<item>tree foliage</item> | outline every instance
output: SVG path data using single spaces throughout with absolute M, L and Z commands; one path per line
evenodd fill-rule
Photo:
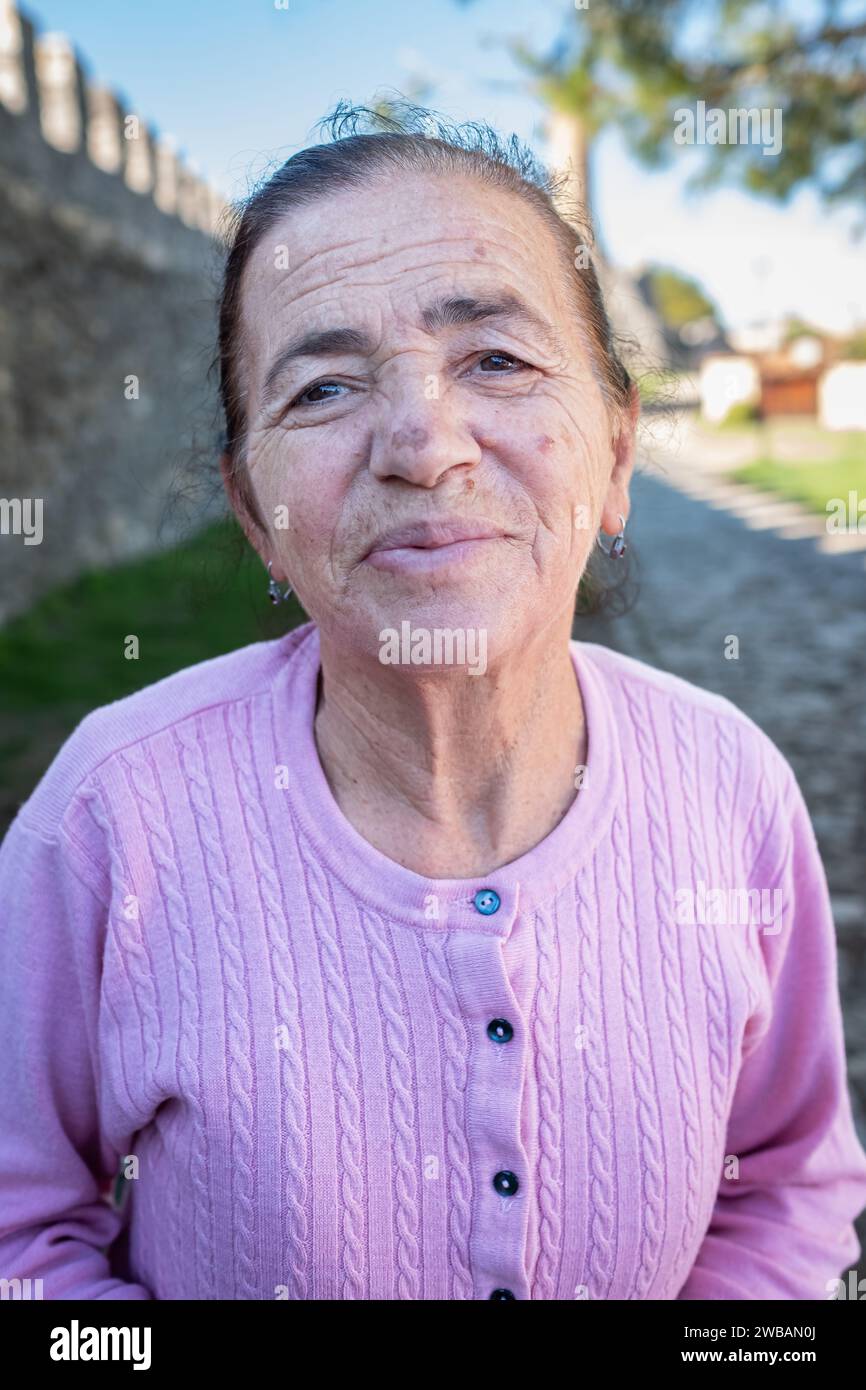
M 673 139 L 676 110 L 705 102 L 707 109 L 779 109 L 782 113 L 782 141 L 780 153 L 768 157 L 759 143 L 703 145 L 693 185 L 706 187 L 727 180 L 756 193 L 783 199 L 808 180 L 827 203 L 866 203 L 866 7 L 861 0 L 611 0 L 586 0 L 586 8 L 575 7 L 552 51 L 540 56 L 524 41 L 510 44 L 513 54 L 531 75 L 541 96 L 553 106 L 576 113 L 590 134 L 612 124 L 620 127 L 637 156 L 648 165 L 666 164 L 682 152 Z
M 654 305 L 666 326 L 677 331 L 685 326 L 705 319 L 718 320 L 717 310 L 695 280 L 670 267 L 662 266 L 651 266 L 645 274 Z

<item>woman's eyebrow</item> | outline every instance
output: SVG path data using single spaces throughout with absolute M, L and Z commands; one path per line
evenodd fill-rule
M 291 340 L 279 351 L 268 370 L 262 389 L 262 404 L 267 405 L 276 397 L 276 381 L 288 365 L 298 357 L 324 357 L 348 353 L 369 353 L 373 351 L 373 341 L 366 332 L 349 327 L 340 327 L 306 332 Z
M 510 323 L 526 327 L 539 336 L 552 353 L 560 356 L 565 353 L 561 337 L 551 323 L 512 291 L 493 298 L 481 299 L 466 295 L 456 295 L 440 298 L 422 311 L 422 323 L 427 332 L 438 333 L 444 328 L 464 326 L 481 322 L 498 321 L 504 326 Z M 266 407 L 277 395 L 276 386 L 278 378 L 293 360 L 303 357 L 324 357 L 347 353 L 370 354 L 374 349 L 372 338 L 363 330 L 345 326 L 306 332 L 291 340 L 278 352 L 267 372 L 262 390 L 262 402 Z
M 438 332 L 442 327 L 460 326 L 498 319 L 504 326 L 509 322 L 525 327 L 539 336 L 546 346 L 556 355 L 564 355 L 564 346 L 561 336 L 550 321 L 533 308 L 514 291 L 506 291 L 499 295 L 482 299 L 467 295 L 446 296 L 436 301 L 422 312 L 424 327 L 431 332 Z

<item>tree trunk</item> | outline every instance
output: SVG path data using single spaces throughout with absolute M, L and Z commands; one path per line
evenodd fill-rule
M 591 158 L 590 140 L 585 123 L 576 112 L 552 111 L 549 122 L 548 147 L 548 162 L 555 172 L 568 171 L 569 180 L 564 192 L 567 199 L 576 200 L 580 206 L 582 218 L 592 231 L 596 259 L 605 257 L 592 204 Z

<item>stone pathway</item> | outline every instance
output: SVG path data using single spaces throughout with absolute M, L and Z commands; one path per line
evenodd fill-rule
M 755 530 L 772 530 L 785 539 L 811 539 L 819 551 L 831 555 L 853 552 L 866 552 L 866 529 L 827 530 L 827 516 L 817 515 L 799 503 L 728 479 L 733 470 L 764 452 L 784 460 L 819 458 L 831 448 L 832 435 L 805 429 L 801 440 L 799 429 L 786 428 L 783 422 L 768 422 L 766 440 L 762 435 L 721 431 L 703 426 L 694 410 L 681 410 L 651 417 L 644 423 L 646 464 L 656 473 L 682 492 L 741 518 L 746 526 Z
M 631 612 L 619 618 L 581 620 L 574 635 L 601 642 L 728 697 L 759 724 L 787 756 L 803 789 L 819 842 L 831 890 L 839 945 L 839 966 L 852 1098 L 861 1139 L 866 1144 L 866 753 L 866 579 L 863 552 L 828 554 L 818 549 L 811 534 L 797 539 L 770 529 L 752 529 L 737 515 L 716 509 L 674 485 L 674 479 L 648 463 L 634 482 L 628 533 L 640 592 Z M 739 659 L 725 659 L 725 639 L 731 634 L 739 638 Z

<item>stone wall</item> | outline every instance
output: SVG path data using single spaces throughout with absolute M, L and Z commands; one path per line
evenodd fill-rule
M 7 0 L 0 0 L 0 621 L 23 609 L 50 586 L 89 568 L 169 543 L 188 520 L 172 497 L 185 486 L 197 452 L 216 462 L 215 394 L 206 374 L 215 346 L 215 300 L 221 252 L 219 230 L 225 204 L 116 94 L 88 82 L 80 61 L 62 35 L 39 35 Z

